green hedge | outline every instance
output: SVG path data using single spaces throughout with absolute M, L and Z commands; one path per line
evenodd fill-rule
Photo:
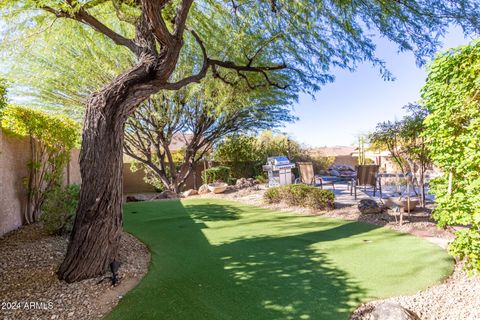
M 230 167 L 224 166 L 216 166 L 211 168 L 207 169 L 202 172 L 203 182 L 207 184 L 213 183 L 217 181 L 221 181 L 227 183 L 231 183 L 231 171 Z
M 311 186 L 303 185 L 297 184 L 299 185 L 291 185 L 278 187 L 274 187 L 267 189 L 264 195 L 264 200 L 268 203 L 273 203 L 284 202 L 290 205 L 306 207 L 322 210 L 332 210 L 334 207 L 334 193 L 328 190 L 324 190 Z

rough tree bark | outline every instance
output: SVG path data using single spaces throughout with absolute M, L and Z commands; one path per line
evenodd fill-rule
M 87 104 L 80 156 L 80 168 L 82 179 L 79 204 L 77 208 L 75 221 L 66 256 L 58 272 L 60 279 L 72 282 L 104 274 L 112 262 L 117 259 L 118 251 L 122 229 L 122 191 L 123 145 L 124 125 L 129 115 L 144 98 L 137 90 L 137 86 L 150 76 L 148 66 L 140 65 L 121 76 L 101 91 L 92 95 Z M 148 95 L 148 89 L 143 95 Z
M 117 258 L 118 249 L 121 233 L 122 217 L 121 213 L 122 207 L 122 153 L 124 120 L 127 116 L 112 103 L 102 103 L 103 94 L 97 96 L 88 103 L 84 125 L 83 140 L 80 156 L 80 166 L 82 182 L 79 205 L 77 209 L 75 222 L 66 256 L 59 270 L 60 278 L 70 282 L 102 274 L 106 271 L 110 263 Z

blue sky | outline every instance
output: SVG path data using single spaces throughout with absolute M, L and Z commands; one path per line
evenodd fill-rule
M 377 69 L 366 63 L 359 66 L 358 70 L 352 73 L 344 70 L 335 71 L 336 79 L 334 83 L 325 85 L 315 96 L 315 100 L 309 95 L 301 95 L 298 103 L 294 104 L 294 114 L 300 119 L 295 123 L 289 124 L 282 130 L 303 144 L 314 147 L 323 146 L 343 146 L 356 145 L 357 137 L 361 134 L 372 130 L 378 122 L 400 118 L 404 115 L 402 107 L 408 103 L 418 101 L 420 96 L 419 92 L 425 81 L 427 74 L 424 67 L 420 68 L 416 66 L 414 57 L 412 53 L 398 53 L 396 45 L 386 40 L 379 39 L 377 43 L 377 55 L 385 60 L 389 69 L 395 77 L 396 81 L 383 81 Z M 439 51 L 470 42 L 472 40 L 464 37 L 461 29 L 451 28 L 449 33 L 443 42 L 443 48 Z

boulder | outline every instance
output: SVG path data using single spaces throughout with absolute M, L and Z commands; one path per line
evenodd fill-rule
M 169 190 L 166 190 L 161 193 L 165 196 L 166 199 L 175 199 L 179 198 L 179 195 L 178 194 L 174 192 Z
M 363 214 L 374 214 L 381 213 L 382 209 L 375 200 L 369 199 L 361 199 L 358 205 L 358 210 Z
M 160 193 L 159 193 L 155 195 L 152 199 L 153 200 L 157 200 L 166 199 L 166 196 L 162 193 L 164 192 Z
M 188 190 L 184 192 L 183 191 L 183 196 L 186 197 L 188 197 L 193 195 L 197 195 L 198 193 L 198 191 L 194 189 L 190 189 Z
M 143 197 L 139 195 L 130 195 L 126 196 L 126 202 L 137 202 L 143 201 L 147 200 Z
M 403 307 L 400 304 L 392 302 L 384 302 L 375 306 L 371 312 L 371 316 L 370 319 L 379 320 L 421 320 L 414 312 Z
M 198 195 L 199 193 L 200 195 L 209 193 L 210 191 L 207 184 L 203 184 L 202 187 L 201 185 L 198 191 Z
M 161 193 L 154 197 L 154 199 L 175 199 L 179 198 L 179 196 L 178 194 L 174 192 L 169 190 L 166 190 L 162 192 Z
M 247 178 L 249 179 L 244 178 L 240 178 L 238 179 L 237 180 L 235 186 L 236 189 L 241 189 L 251 187 L 255 185 L 256 183 L 256 181 L 252 178 Z

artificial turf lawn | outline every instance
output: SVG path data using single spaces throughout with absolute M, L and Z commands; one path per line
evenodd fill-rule
M 107 319 L 139 319 L 186 320 L 245 319 L 252 320 L 275 319 L 347 319 L 354 308 L 364 301 L 397 295 L 410 294 L 439 282 L 453 271 L 453 261 L 441 248 L 415 237 L 367 224 L 273 211 L 226 201 L 196 199 L 192 200 L 130 203 L 124 206 L 124 228 L 147 244 L 152 254 L 149 272 L 139 284 L 123 298 Z

